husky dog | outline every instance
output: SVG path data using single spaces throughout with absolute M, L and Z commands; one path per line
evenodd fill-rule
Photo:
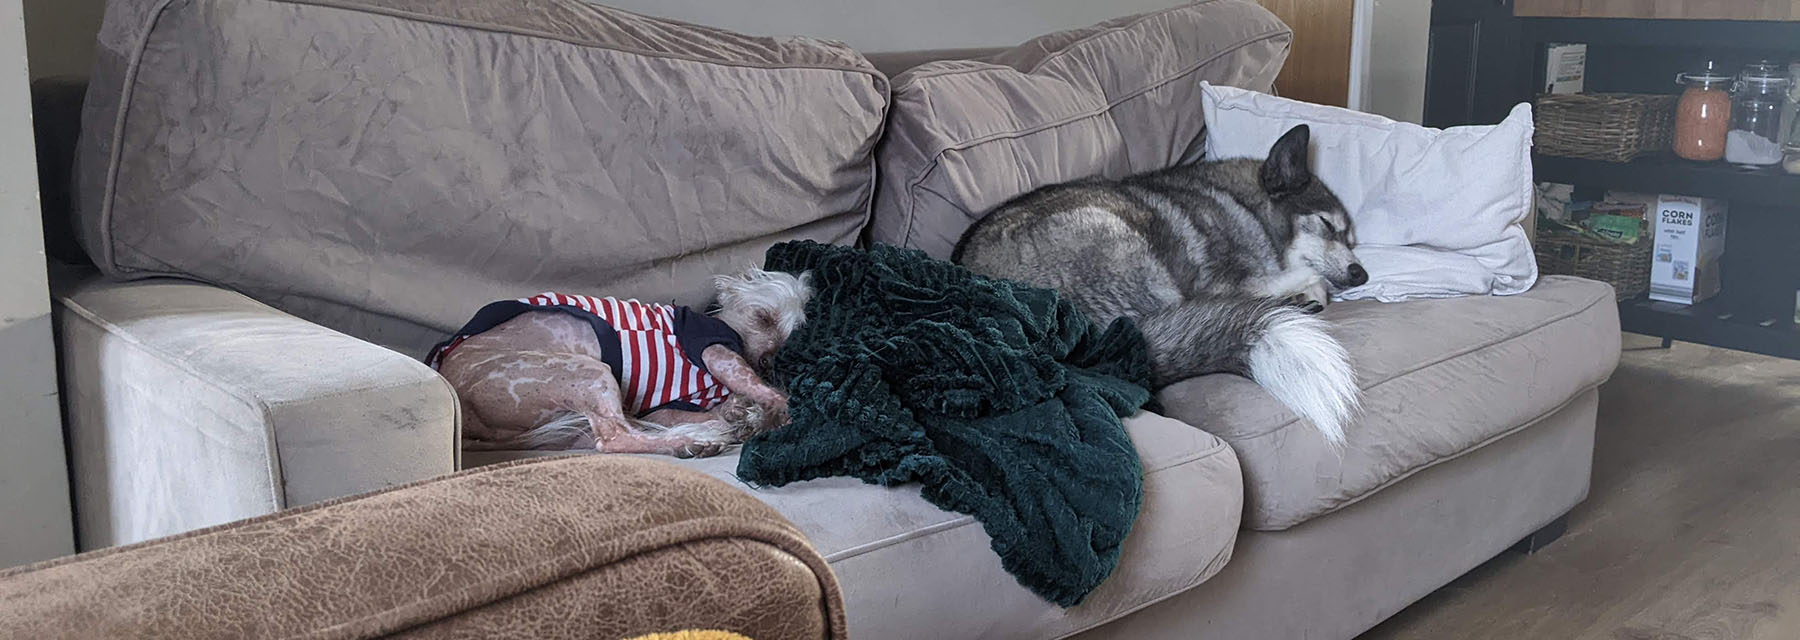
M 1308 165 L 1309 129 L 1303 124 L 1285 133 L 1273 146 L 1266 160 L 1232 159 L 1202 162 L 1115 180 L 1088 180 L 1044 187 L 1001 205 L 963 235 L 952 259 L 979 273 L 1057 289 L 1102 324 L 1120 317 L 1133 318 L 1148 340 L 1157 387 L 1208 373 L 1229 372 L 1252 378 L 1297 414 L 1309 420 L 1334 446 L 1344 442 L 1344 425 L 1358 405 L 1358 390 L 1345 350 L 1324 331 L 1324 322 L 1312 316 L 1326 306 L 1330 289 L 1363 285 L 1369 278 L 1352 251 L 1356 235 L 1340 199 L 1315 178 Z
M 551 293 L 489 304 L 449 340 L 435 347 L 427 359 L 452 385 L 461 400 L 466 450 L 591 448 L 615 453 L 657 453 L 682 457 L 709 457 L 758 433 L 784 425 L 788 420 L 787 396 L 763 382 L 755 371 L 768 368 L 772 356 L 804 321 L 804 306 L 811 293 L 808 276 L 750 269 L 741 274 L 715 278 L 720 309 L 711 316 L 687 308 L 627 300 Z

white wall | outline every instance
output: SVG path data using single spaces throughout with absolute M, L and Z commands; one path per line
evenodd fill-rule
M 840 40 L 864 52 L 886 52 L 911 50 L 1008 46 L 1050 32 L 1085 26 L 1111 18 L 1183 4 L 1186 0 L 1116 0 L 1109 2 L 1083 0 L 603 0 L 603 4 L 646 14 L 705 24 L 757 35 L 804 35 Z
M 73 553 L 72 523 L 59 405 L 38 196 L 21 3 L 0 1 L 0 568 Z
M 1426 65 L 1432 0 L 1374 0 L 1370 31 L 1368 59 L 1368 84 L 1364 98 L 1366 110 L 1398 120 L 1417 123 L 1422 119 L 1424 102 Z

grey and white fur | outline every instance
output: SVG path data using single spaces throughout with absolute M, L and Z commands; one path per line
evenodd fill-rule
M 1348 355 L 1315 315 L 1329 302 L 1329 290 L 1363 285 L 1369 276 L 1354 255 L 1355 233 L 1343 204 L 1309 169 L 1309 129 L 1304 124 L 1288 131 L 1272 147 L 1267 159 L 1230 159 L 1207 161 L 1115 180 L 1094 179 L 1044 187 L 998 206 L 963 235 L 952 259 L 978 273 L 1058 289 L 1094 320 L 1104 324 L 1122 316 L 1135 320 L 1147 338 L 1157 387 L 1209 373 L 1229 372 L 1252 378 L 1336 445 L 1343 444 L 1345 426 L 1358 407 L 1359 394 Z

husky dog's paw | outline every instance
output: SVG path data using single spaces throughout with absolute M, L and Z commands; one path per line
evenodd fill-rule
M 1301 302 L 1297 306 L 1307 314 L 1317 314 L 1322 312 L 1328 303 L 1330 294 L 1328 286 L 1323 278 L 1318 278 L 1313 281 L 1311 285 L 1297 295 Z
M 1308 314 L 1317 314 L 1323 312 L 1325 308 L 1325 303 L 1321 300 L 1313 298 L 1310 293 L 1300 293 L 1289 297 L 1286 301 L 1287 305 L 1295 307 Z

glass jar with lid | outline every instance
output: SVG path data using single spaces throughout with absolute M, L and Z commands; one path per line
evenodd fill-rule
M 1782 160 L 1780 113 L 1787 96 L 1789 82 L 1784 68 L 1770 61 L 1762 61 L 1745 66 L 1736 83 L 1732 106 L 1732 122 L 1726 143 L 1725 161 L 1735 164 L 1755 167 L 1779 164 Z
M 1794 62 L 1788 65 L 1788 95 L 1783 109 L 1781 123 L 1781 130 L 1786 132 L 1782 140 L 1784 144 L 1791 142 L 1800 142 L 1793 133 L 1795 127 L 1794 122 L 1800 114 L 1800 62 Z
M 1791 174 L 1800 175 L 1800 118 L 1794 118 L 1789 124 L 1788 141 L 1784 146 L 1784 156 L 1782 162 L 1783 167 L 1786 172 Z
M 1678 104 L 1675 137 L 1673 145 L 1676 154 L 1685 159 L 1699 161 L 1715 161 L 1724 157 L 1727 134 L 1730 128 L 1732 102 L 1729 90 L 1734 78 L 1718 70 L 1714 62 L 1708 61 L 1702 70 L 1678 74 L 1676 79 L 1685 89 Z

